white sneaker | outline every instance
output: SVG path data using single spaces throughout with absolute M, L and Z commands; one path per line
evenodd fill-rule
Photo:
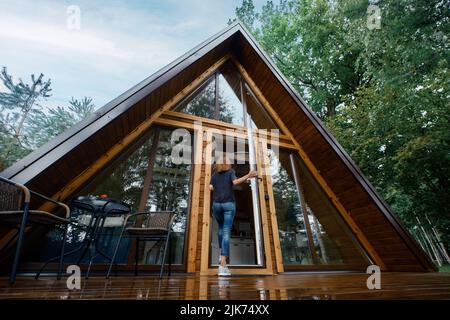
M 231 273 L 228 267 L 227 266 L 223 267 L 220 265 L 219 264 L 218 275 L 219 276 L 231 276 Z
M 231 272 L 226 264 L 224 268 L 225 270 L 225 272 L 227 276 L 231 276 Z

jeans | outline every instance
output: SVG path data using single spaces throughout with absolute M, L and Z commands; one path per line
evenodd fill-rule
M 228 257 L 230 249 L 230 236 L 234 218 L 236 213 L 236 206 L 235 202 L 224 202 L 226 203 L 213 202 L 213 215 L 217 221 L 219 227 L 218 234 L 219 246 L 221 250 L 221 255 Z

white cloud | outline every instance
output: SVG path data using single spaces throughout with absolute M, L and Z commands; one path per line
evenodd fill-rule
M 199 0 L 181 1 L 177 0 L 157 1 L 90 1 L 80 0 L 75 3 L 79 5 L 81 10 L 81 29 L 71 31 L 66 28 L 67 6 L 74 4 L 67 1 L 36 0 L 32 2 L 21 0 L 1 0 L 0 5 L 0 42 L 2 46 L 0 53 L 0 66 L 6 65 L 16 80 L 19 76 L 28 80 L 31 73 L 44 73 L 46 77 L 52 77 L 53 97 L 49 100 L 48 105 L 54 105 L 56 101 L 67 101 L 72 97 L 92 96 L 98 107 L 111 100 L 199 43 L 225 27 L 229 17 L 233 16 L 234 8 L 242 1 L 238 0 L 230 1 L 225 0 L 207 3 Z
M 113 41 L 106 39 L 100 37 L 94 33 L 87 31 L 72 31 L 50 23 L 46 25 L 30 22 L 25 18 L 18 18 L 6 17 L 0 21 L 0 37 L 3 38 L 35 43 L 35 45 L 42 46 L 49 46 L 48 50 L 53 51 L 55 50 L 75 54 L 98 55 L 118 59 L 130 59 L 130 52 L 119 49 Z M 14 29 L 9 27 L 14 25 Z

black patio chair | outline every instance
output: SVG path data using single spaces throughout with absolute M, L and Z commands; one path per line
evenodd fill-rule
M 153 212 L 142 212 L 128 215 L 124 221 L 123 227 L 112 258 L 106 277 L 109 278 L 113 266 L 123 237 L 133 238 L 136 242 L 135 267 L 135 275 L 138 275 L 138 265 L 139 243 L 141 241 L 157 241 L 155 244 L 161 241 L 165 241 L 164 250 L 161 266 L 159 278 L 162 278 L 168 247 L 169 249 L 169 257 L 171 257 L 170 246 L 170 238 L 172 226 L 176 214 L 172 211 L 155 211 Z M 171 259 L 169 258 L 169 276 L 171 271 Z
M 66 204 L 56 201 L 41 194 L 28 189 L 27 187 L 23 185 L 0 176 L 0 224 L 14 226 L 18 231 L 4 246 L 2 251 L 7 251 L 12 245 L 17 237 L 17 242 L 15 254 L 9 279 L 9 284 L 14 284 L 16 279 L 17 270 L 19 263 L 25 235 L 25 230 L 28 225 L 35 224 L 49 226 L 64 226 L 60 252 L 59 265 L 57 276 L 58 281 L 61 278 L 63 262 L 64 251 L 70 217 L 70 209 Z M 63 208 L 66 216 L 62 217 L 42 210 L 30 210 L 30 203 L 32 195 L 41 199 Z

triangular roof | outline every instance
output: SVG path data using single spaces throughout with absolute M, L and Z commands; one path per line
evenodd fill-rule
M 244 67 L 248 75 L 259 89 L 307 156 L 317 169 L 327 186 L 336 197 L 335 201 L 344 207 L 349 216 L 379 256 L 386 269 L 394 271 L 416 271 L 435 270 L 435 267 L 393 212 L 361 172 L 346 152 L 328 131 L 321 122 L 241 23 L 237 21 L 127 91 L 101 108 L 92 115 L 79 123 L 3 171 L 1 175 L 48 195 L 55 195 L 70 181 L 87 170 L 91 169 L 95 161 L 128 136 L 163 105 L 172 99 L 190 83 L 225 55 L 229 54 Z

